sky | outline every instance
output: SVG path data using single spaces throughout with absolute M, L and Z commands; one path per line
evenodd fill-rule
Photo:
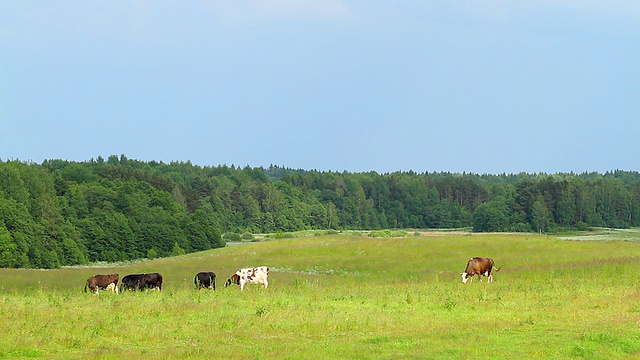
M 640 171 L 640 2 L 636 0 L 397 0 L 182 0 L 38 1 L 0 1 L 0 159 L 40 163 L 47 159 L 82 161 L 114 155 L 145 161 L 187 161 L 200 166 L 234 165 L 255 167 L 275 165 L 304 170 L 363 172 L 469 172 L 478 174 Z

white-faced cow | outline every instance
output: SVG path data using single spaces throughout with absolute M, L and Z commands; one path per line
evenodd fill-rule
M 494 261 L 490 258 L 482 257 L 474 257 L 469 260 L 465 270 L 462 274 L 462 282 L 465 283 L 470 279 L 473 280 L 474 275 L 478 275 L 481 282 L 481 276 L 486 276 L 489 283 L 493 282 L 493 275 L 492 273 L 494 265 Z M 500 270 L 496 267 L 496 271 Z
M 197 289 L 201 289 L 205 288 L 209 289 L 216 290 L 216 284 L 215 282 L 216 278 L 216 274 L 213 272 L 199 272 L 194 279 L 194 283 Z
M 99 274 L 93 276 L 87 279 L 86 284 L 84 288 L 84 292 L 87 292 L 87 287 L 92 292 L 98 294 L 100 290 L 110 290 L 115 293 L 119 293 L 118 288 L 119 275 L 117 274 L 109 274 L 105 275 Z
M 231 284 L 235 284 L 240 286 L 241 292 L 244 288 L 245 284 L 259 284 L 263 285 L 265 289 L 268 287 L 268 279 L 269 267 L 265 266 L 261 266 L 259 267 L 239 269 L 226 281 L 225 286 L 226 287 Z
M 160 290 L 162 289 L 163 279 L 161 274 L 157 273 L 146 273 L 144 274 L 132 274 L 125 276 L 122 280 L 122 284 L 123 290 L 142 290 L 149 289 L 156 290 L 154 289 Z

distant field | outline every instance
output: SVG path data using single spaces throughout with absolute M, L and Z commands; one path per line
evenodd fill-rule
M 634 359 L 640 357 L 640 295 L 638 271 L 640 263 L 640 232 L 633 230 L 619 231 L 600 229 L 595 232 L 555 236 L 408 231 L 409 235 L 401 238 L 343 234 L 273 239 L 176 257 L 117 266 L 47 270 L 0 270 L 0 358 L 75 359 L 79 358 L 262 359 L 395 359 L 418 358 L 453 359 L 487 358 L 492 359 L 577 358 L 600 359 Z M 163 292 L 90 295 L 81 292 L 86 278 L 96 273 L 118 272 L 121 277 L 131 272 L 161 272 L 166 280 Z M 224 280 L 238 268 L 265 264 L 272 268 L 269 290 L 250 285 L 241 293 L 237 287 L 223 288 Z M 459 274 L 471 256 L 491 256 L 500 269 L 493 284 L 476 281 L 462 285 Z M 214 271 L 218 276 L 218 291 L 194 291 L 193 278 L 198 271 Z
M 558 238 L 568 240 L 586 240 L 609 241 L 640 241 L 640 229 L 635 228 L 633 229 L 616 229 L 599 228 L 588 232 L 579 232 L 579 233 L 563 235 Z

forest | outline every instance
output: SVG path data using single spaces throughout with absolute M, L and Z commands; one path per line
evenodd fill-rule
M 124 155 L 112 155 L 105 159 L 100 156 L 88 161 L 46 160 L 40 164 L 15 160 L 0 161 L 0 268 L 54 268 L 101 261 L 110 262 L 170 256 L 225 246 L 226 234 L 283 233 L 309 229 L 346 230 L 469 228 L 476 232 L 528 232 L 551 233 L 566 229 L 585 230 L 591 227 L 629 228 L 640 225 L 640 172 L 616 170 L 604 173 L 512 174 L 486 174 L 402 171 L 380 174 L 376 172 L 355 173 L 294 169 L 273 165 L 269 167 L 197 166 L 188 161 L 167 163 L 129 159 Z

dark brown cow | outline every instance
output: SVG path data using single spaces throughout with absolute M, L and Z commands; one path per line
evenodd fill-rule
M 105 275 L 99 274 L 93 276 L 87 279 L 86 284 L 84 288 L 84 292 L 87 292 L 88 287 L 92 293 L 98 294 L 100 289 L 104 290 L 111 289 L 112 292 L 117 293 L 119 292 L 118 289 L 119 274 L 109 274 Z
M 198 289 L 206 288 L 216 290 L 216 274 L 212 272 L 199 272 L 195 277 L 194 279 L 194 283 Z
M 135 290 L 139 289 L 140 285 L 141 282 L 144 276 L 144 274 L 130 274 L 123 277 L 121 284 L 122 290 Z
M 493 278 L 492 271 L 494 266 L 494 262 L 491 258 L 481 257 L 474 257 L 469 260 L 465 271 L 461 273 L 462 277 L 462 282 L 465 283 L 470 279 L 473 279 L 474 275 L 478 275 L 481 281 L 481 276 L 485 276 L 488 277 L 488 281 L 489 283 L 493 282 Z M 494 270 L 499 271 L 499 269 L 497 268 Z
M 147 273 L 143 274 L 130 274 L 125 276 L 122 280 L 122 284 L 123 290 L 141 290 L 150 289 L 154 290 L 156 289 L 161 290 L 163 281 L 162 275 L 158 273 Z
M 148 288 L 152 289 L 153 290 L 157 289 L 158 290 L 162 290 L 163 278 L 161 274 L 157 273 L 147 273 L 149 274 L 144 274 L 143 284 L 141 284 L 141 289 Z

